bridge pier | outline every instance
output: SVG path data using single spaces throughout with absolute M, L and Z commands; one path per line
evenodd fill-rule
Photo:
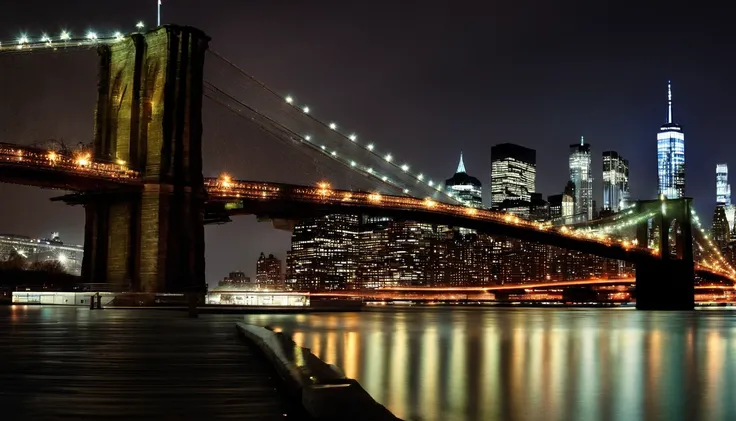
M 674 200 L 661 200 L 661 212 L 653 218 L 654 223 L 658 224 L 659 232 L 659 258 L 636 262 L 636 304 L 638 310 L 693 310 L 695 305 L 695 297 L 693 245 L 691 218 L 691 198 L 682 198 Z M 648 219 L 637 225 L 637 241 L 641 244 L 647 244 Z M 674 235 L 675 241 L 674 250 L 670 246 L 670 234 Z
M 143 34 L 133 34 L 117 43 L 99 47 L 100 66 L 95 126 L 94 151 L 95 159 L 113 162 L 140 171 L 143 187 L 136 191 L 107 191 L 74 199 L 84 204 L 86 217 L 83 277 L 87 282 L 104 282 L 142 292 L 191 292 L 204 290 L 204 212 L 205 192 L 202 171 L 202 122 L 203 74 L 204 58 L 209 39 L 205 34 L 195 28 L 167 25 Z
M 636 308 L 640 310 L 693 310 L 695 305 L 694 298 L 694 264 L 681 260 L 672 260 L 668 261 L 654 260 L 653 261 L 636 263 Z

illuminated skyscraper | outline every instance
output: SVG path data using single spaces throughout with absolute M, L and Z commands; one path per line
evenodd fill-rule
M 672 102 L 671 85 L 668 80 L 668 114 L 667 123 L 661 126 L 660 130 L 657 136 L 658 183 L 659 189 L 659 193 L 670 199 L 676 199 L 684 196 L 685 188 L 685 151 L 684 134 L 681 127 L 672 121 Z
M 580 144 L 574 144 L 570 145 L 569 167 L 570 173 L 570 179 L 574 184 L 575 212 L 576 216 L 580 216 L 587 221 L 593 218 L 593 180 L 591 168 L 591 161 L 590 144 L 584 144 L 584 137 L 581 136 Z
M 513 144 L 506 143 L 493 146 L 491 150 L 491 207 L 500 207 L 505 200 L 531 202 L 531 193 L 535 192 L 536 166 L 536 151 L 528 148 Z
M 287 263 L 288 269 L 287 288 L 306 291 L 340 290 L 353 288 L 358 258 L 358 241 L 359 219 L 357 215 L 343 215 L 337 214 L 314 218 L 301 219 L 294 227 L 291 244 L 291 250 L 287 252 Z
M 717 164 L 716 169 L 716 189 L 717 199 L 716 201 L 718 205 L 726 205 L 726 206 L 731 204 L 731 198 L 730 185 L 728 182 L 728 168 L 727 164 Z
M 729 243 L 731 231 L 729 225 L 726 215 L 725 206 L 719 204 L 716 207 L 714 213 L 711 233 L 713 240 L 717 245 L 719 249 L 722 249 Z
M 481 183 L 478 179 L 467 174 L 461 153 L 458 167 L 455 174 L 449 179 L 445 180 L 445 185 L 446 189 L 463 202 L 470 206 L 478 208 L 482 207 L 482 188 Z
M 282 282 L 282 261 L 274 256 L 273 254 L 269 254 L 267 258 L 262 252 L 257 260 L 256 277 L 256 281 L 259 288 L 266 288 L 280 286 Z
M 603 154 L 603 209 L 618 212 L 625 206 L 629 196 L 629 162 L 614 151 L 605 151 Z

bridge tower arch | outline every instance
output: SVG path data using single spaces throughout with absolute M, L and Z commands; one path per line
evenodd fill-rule
M 86 195 L 83 200 L 86 214 L 83 277 L 88 282 L 104 282 L 141 292 L 190 291 L 204 287 L 204 233 L 203 222 L 205 191 L 203 182 L 201 149 L 202 135 L 203 65 L 209 39 L 202 31 L 189 27 L 166 25 L 145 33 L 135 33 L 114 44 L 99 47 L 98 101 L 95 116 L 94 157 L 121 163 L 140 172 L 143 180 L 143 190 L 125 191 L 109 191 Z
M 636 292 L 638 309 L 663 310 L 690 310 L 694 308 L 694 272 L 691 197 L 672 200 L 663 199 L 658 203 L 641 203 L 637 211 L 644 214 L 651 213 L 652 209 L 644 209 L 644 207 L 658 206 L 651 221 L 657 229 L 653 230 L 658 232 L 659 258 L 643 260 L 636 263 Z M 648 218 L 637 225 L 637 243 L 648 244 L 650 228 Z

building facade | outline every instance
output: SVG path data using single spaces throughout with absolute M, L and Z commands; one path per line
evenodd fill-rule
M 569 168 L 570 176 L 570 180 L 574 185 L 575 214 L 580 216 L 585 220 L 589 220 L 593 218 L 593 180 L 591 168 L 591 153 L 590 144 L 585 144 L 584 137 L 581 136 L 580 144 L 570 144 Z
M 287 283 L 292 290 L 319 292 L 323 291 L 373 289 L 387 287 L 458 287 L 524 283 L 552 280 L 588 279 L 592 277 L 619 277 L 629 275 L 633 269 L 630 265 L 573 251 L 559 249 L 533 242 L 467 231 L 457 227 L 437 226 L 410 221 L 392 220 L 388 218 L 351 216 L 339 219 L 332 215 L 326 217 L 301 221 L 297 225 L 287 263 Z
M 657 135 L 657 161 L 659 194 L 671 199 L 677 199 L 685 196 L 685 146 L 684 133 L 680 125 L 673 123 L 672 116 L 672 102 L 671 85 L 668 80 L 668 113 L 667 122 L 661 126 L 659 133 Z
M 251 278 L 245 275 L 245 273 L 241 271 L 237 271 L 233 272 L 230 272 L 227 277 L 220 281 L 217 286 L 218 287 L 226 289 L 230 287 L 238 289 L 254 289 L 255 285 L 251 282 Z
M 616 151 L 605 151 L 603 154 L 603 170 L 602 174 L 603 182 L 603 210 L 617 212 L 626 207 L 626 204 L 629 199 L 629 162 L 621 156 Z
M 5 262 L 16 258 L 22 260 L 30 269 L 35 264 L 47 262 L 58 262 L 65 272 L 77 276 L 81 275 L 83 255 L 84 248 L 80 245 L 71 245 L 63 243 L 60 238 L 58 233 L 52 233 L 51 239 L 39 238 L 34 238 L 12 234 L 0 235 L 0 262 Z
M 731 205 L 731 196 L 730 185 L 728 182 L 728 168 L 727 164 L 716 164 L 716 201 L 717 205 L 722 205 L 726 206 Z
M 445 187 L 447 191 L 464 203 L 469 206 L 479 208 L 483 207 L 482 196 L 482 187 L 481 183 L 478 179 L 467 174 L 464 163 L 462 153 L 461 153 L 458 167 L 455 174 L 449 179 L 445 180 Z
M 324 291 L 354 289 L 354 284 L 358 259 L 358 241 L 359 219 L 357 215 L 347 215 L 335 214 L 316 218 L 309 218 L 301 220 L 295 225 L 292 236 L 291 250 L 287 254 L 288 267 L 286 285 L 289 290 Z
M 282 261 L 271 254 L 266 257 L 262 251 L 256 263 L 256 282 L 259 288 L 266 288 L 264 289 L 280 287 L 282 284 Z
M 720 250 L 727 246 L 730 241 L 731 233 L 730 225 L 725 210 L 726 206 L 722 205 L 717 205 L 714 211 L 711 234 L 714 241 Z
M 501 207 L 504 201 L 517 201 L 530 202 L 532 193 L 535 192 L 536 170 L 536 151 L 525 147 L 509 143 L 496 145 L 491 148 L 491 207 L 497 208 Z

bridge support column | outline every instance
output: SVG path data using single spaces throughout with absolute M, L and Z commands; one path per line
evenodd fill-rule
M 171 292 L 181 292 L 195 290 L 204 286 L 204 204 L 201 196 L 190 191 L 179 191 L 173 185 L 147 184 L 142 195 L 141 207 L 140 271 L 140 290 L 146 292 L 166 291 Z
M 654 260 L 646 262 L 640 262 L 636 264 L 636 308 L 640 310 L 694 310 L 694 293 L 693 264 L 682 260 L 675 260 L 663 261 Z
M 205 194 L 202 171 L 202 124 L 201 117 L 204 57 L 209 39 L 205 34 L 195 28 L 167 25 L 145 33 L 132 35 L 112 45 L 99 47 L 100 66 L 95 127 L 94 152 L 96 158 L 120 163 L 140 172 L 144 184 L 140 192 L 122 194 L 112 191 L 84 199 L 86 211 L 85 250 L 82 274 L 87 281 L 131 285 L 132 289 L 143 292 L 160 292 L 199 291 L 204 290 L 204 208 Z
M 636 262 L 636 295 L 637 309 L 648 310 L 694 310 L 694 268 L 690 203 L 692 199 L 684 198 L 679 200 L 663 201 L 661 214 L 654 219 L 659 224 L 660 234 L 660 250 L 659 259 Z M 676 257 L 672 255 L 669 242 L 669 234 L 673 221 L 678 222 L 673 229 L 676 240 L 675 249 L 677 250 Z
M 85 235 L 84 254 L 82 268 L 82 277 L 86 283 L 108 283 L 116 290 L 137 290 L 140 284 L 138 274 L 139 256 L 137 252 L 139 235 L 139 200 L 137 195 L 109 193 L 93 197 L 83 198 L 86 219 L 85 224 Z

